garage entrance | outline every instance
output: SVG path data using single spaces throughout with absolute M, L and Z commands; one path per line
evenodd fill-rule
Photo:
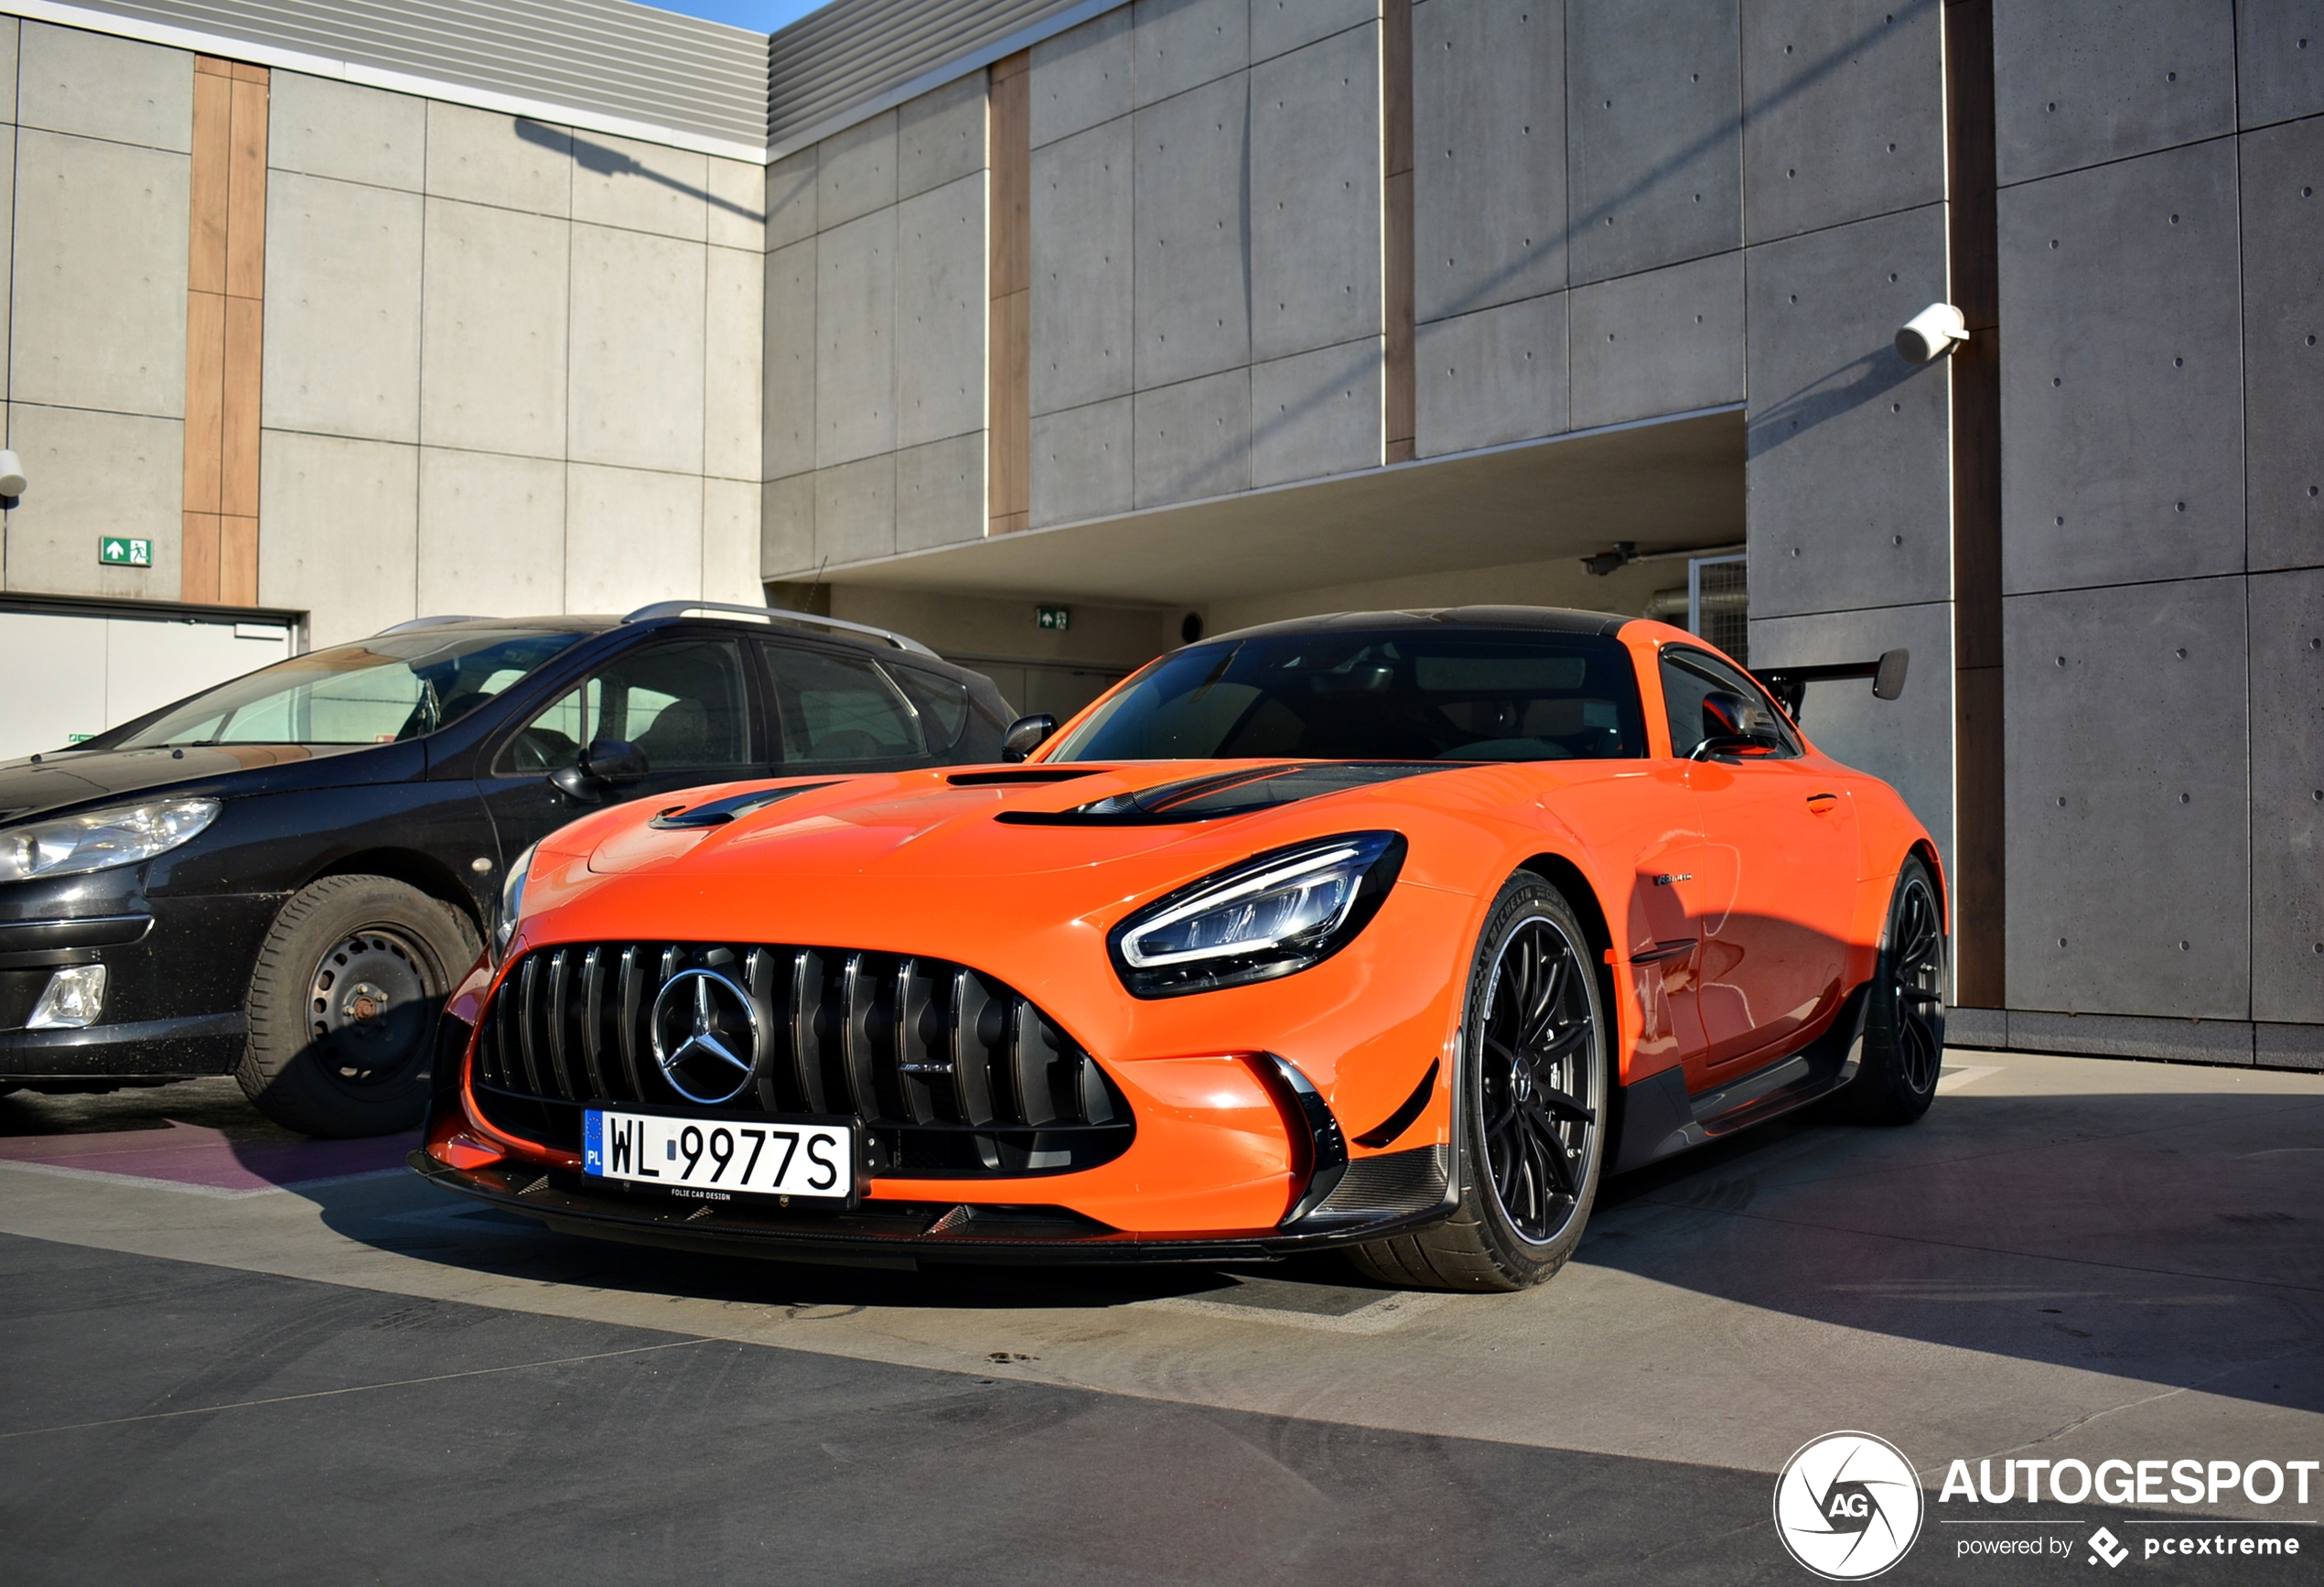
M 0 761 L 66 747 L 205 688 L 297 653 L 300 614 L 281 610 L 152 605 L 0 596 L 0 677 L 14 681 L 0 712 Z

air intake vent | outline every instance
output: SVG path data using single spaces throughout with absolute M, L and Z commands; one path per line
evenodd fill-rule
M 867 1127 L 876 1176 L 946 1178 L 1028 1175 L 1084 1170 L 1121 1155 L 1135 1131 L 1126 1102 L 1090 1055 L 1026 999 L 985 975 L 949 961 L 839 948 L 654 942 L 565 945 L 530 952 L 502 979 L 478 1031 L 473 1089 L 490 1121 L 512 1133 L 568 1150 L 579 1150 L 582 1109 L 592 1100 L 700 1107 L 673 1086 L 656 1061 L 652 1028 L 657 999 L 667 982 L 689 970 L 712 970 L 740 991 L 751 1010 L 750 1075 L 738 1093 L 705 1111 L 853 1114 Z

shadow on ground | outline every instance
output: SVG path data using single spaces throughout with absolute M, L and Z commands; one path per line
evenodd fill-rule
M 2324 1159 L 2324 1095 L 2186 1085 L 2184 1069 L 2150 1092 L 1945 1095 L 1921 1124 L 1907 1129 L 1850 1128 L 1795 1118 L 1607 1182 L 1572 1273 L 1515 1305 L 1555 1305 L 1596 1269 L 1834 1325 L 2315 1411 L 2324 1403 L 2324 1218 L 2314 1192 Z M 1385 1293 L 1331 1255 L 1269 1265 L 1015 1268 L 928 1263 L 914 1271 L 701 1255 L 570 1237 L 393 1172 L 291 1182 L 285 1188 L 317 1204 L 326 1225 L 349 1239 L 449 1269 L 633 1294 L 678 1296 L 828 1317 L 859 1308 L 954 1311 L 1098 1310 L 1178 1296 L 1336 1319 L 1378 1302 Z M 204 1127 L 277 1183 L 285 1143 L 223 1081 L 99 1098 L 0 1098 L 0 1137 Z

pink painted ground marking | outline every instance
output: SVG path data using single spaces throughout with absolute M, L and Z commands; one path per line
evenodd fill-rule
M 235 1191 L 285 1187 L 398 1167 L 419 1140 L 417 1134 L 352 1140 L 234 1141 L 218 1129 L 172 1121 L 165 1129 L 0 1138 L 0 1160 Z

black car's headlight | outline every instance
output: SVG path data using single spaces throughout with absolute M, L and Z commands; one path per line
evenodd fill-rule
M 1376 831 L 1349 834 L 1267 851 L 1169 894 L 1131 914 L 1109 934 L 1108 945 L 1115 967 L 1128 991 L 1141 998 L 1162 998 L 1247 984 L 1295 973 L 1323 961 L 1354 938 L 1376 912 L 1400 870 L 1407 845 L 1399 833 Z
M 221 801 L 208 797 L 159 801 L 39 821 L 0 831 L 0 883 L 44 876 L 78 874 L 142 861 L 185 844 L 210 826 L 221 810 Z
M 524 849 L 510 865 L 500 891 L 498 913 L 493 931 L 492 957 L 496 965 L 505 951 L 522 917 L 524 893 L 530 867 L 538 847 L 537 843 Z

